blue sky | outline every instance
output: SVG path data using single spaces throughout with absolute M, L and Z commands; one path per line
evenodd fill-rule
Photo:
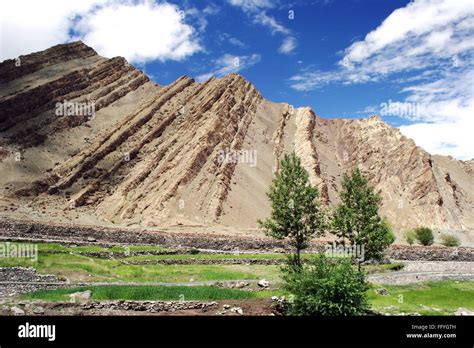
M 185 74 L 202 81 L 212 76 L 218 77 L 236 71 L 253 83 L 267 99 L 277 102 L 288 102 L 296 107 L 309 106 L 322 118 L 360 118 L 376 114 L 433 154 L 449 155 L 461 159 L 474 158 L 474 141 L 472 135 L 474 128 L 474 6 L 472 0 L 309 0 L 293 1 L 263 0 L 179 1 L 125 0 L 41 1 L 18 0 L 11 4 L 2 3 L 2 27 L 1 60 L 43 49 L 58 43 L 81 39 L 106 57 L 122 55 L 160 84 L 166 84 Z

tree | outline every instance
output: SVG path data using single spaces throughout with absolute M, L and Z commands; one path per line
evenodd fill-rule
M 367 179 L 362 175 L 359 169 L 355 169 L 349 174 L 345 173 L 342 182 L 342 192 L 340 193 L 341 203 L 337 206 L 333 215 L 332 232 L 342 239 L 343 244 L 345 245 L 346 240 L 352 245 L 359 245 L 364 247 L 364 259 L 381 259 L 383 256 L 383 252 L 395 239 L 388 222 L 380 217 L 378 211 L 381 198 L 368 183 Z
M 427 246 L 432 245 L 434 241 L 434 236 L 431 229 L 427 227 L 419 227 L 414 230 L 417 239 L 422 245 Z
M 280 169 L 273 180 L 267 195 L 271 203 L 271 216 L 263 221 L 259 220 L 259 224 L 263 227 L 267 235 L 280 239 L 289 238 L 295 249 L 293 261 L 296 266 L 301 267 L 301 262 L 300 251 L 306 247 L 310 239 L 316 235 L 323 235 L 323 230 L 322 225 L 323 219 L 323 215 L 318 201 L 319 195 L 318 189 L 310 185 L 308 172 L 302 166 L 300 160 L 294 152 L 290 154 L 285 154 L 281 162 Z
M 283 279 L 285 282 L 285 288 L 291 295 L 288 310 L 288 314 L 293 315 L 339 316 L 356 315 L 362 315 L 367 314 L 370 308 L 368 301 L 366 292 L 368 288 L 364 273 L 352 266 L 351 260 L 347 258 L 341 259 L 328 259 L 324 254 L 320 254 L 306 263 L 298 272 L 290 264 L 283 269 Z

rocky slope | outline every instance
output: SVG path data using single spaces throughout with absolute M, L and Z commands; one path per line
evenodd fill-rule
M 383 197 L 382 213 L 389 218 L 398 231 L 418 225 L 455 230 L 469 238 L 467 231 L 474 228 L 474 166 L 472 161 L 461 162 L 448 157 L 432 156 L 376 116 L 361 120 L 325 119 L 319 117 L 309 108 L 294 108 L 285 103 L 277 104 L 264 99 L 253 85 L 237 74 L 231 74 L 219 79 L 212 78 L 201 84 L 184 75 L 166 87 L 157 85 L 120 57 L 109 59 L 98 56 L 93 49 L 80 42 L 75 42 L 0 63 L 0 208 L 5 216 L 72 221 L 88 224 L 119 224 L 125 226 L 172 226 L 185 230 L 193 227 L 224 226 L 230 231 L 256 228 L 256 219 L 268 216 L 270 207 L 265 194 L 283 153 L 295 150 L 309 173 L 312 184 L 319 187 L 323 202 L 330 205 L 337 203 L 342 173 L 356 166 L 360 167 Z

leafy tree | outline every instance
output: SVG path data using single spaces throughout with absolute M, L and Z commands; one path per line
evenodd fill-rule
M 427 246 L 432 245 L 434 241 L 434 237 L 433 233 L 431 229 L 427 227 L 419 227 L 414 230 L 416 237 L 420 244 Z
M 352 245 L 360 245 L 364 247 L 365 259 L 381 259 L 383 256 L 383 252 L 395 239 L 388 222 L 380 217 L 378 211 L 381 198 L 368 183 L 368 181 L 361 173 L 359 169 L 355 169 L 349 174 L 345 173 L 343 177 L 342 184 L 343 189 L 340 196 L 342 202 L 337 206 L 333 215 L 332 232 L 342 239 L 342 241 L 345 245 L 346 240 Z
M 329 259 L 323 253 L 309 261 L 297 272 L 292 265 L 287 265 L 283 270 L 283 278 L 285 282 L 285 289 L 291 294 L 288 312 L 291 315 L 336 316 L 361 315 L 367 314 L 370 308 L 366 293 L 368 285 L 365 279 L 365 274 L 352 266 L 350 259 L 346 258 L 340 259 Z
M 295 249 L 295 253 L 293 259 L 293 263 L 300 268 L 301 260 L 300 253 L 302 249 L 306 248 L 310 239 L 316 235 L 323 235 L 323 214 L 318 201 L 319 195 L 318 189 L 310 185 L 308 172 L 301 166 L 301 161 L 294 152 L 290 154 L 285 154 L 281 162 L 280 168 L 273 181 L 267 194 L 271 204 L 271 216 L 263 221 L 259 220 L 259 224 L 263 227 L 267 235 L 280 239 L 289 238 Z

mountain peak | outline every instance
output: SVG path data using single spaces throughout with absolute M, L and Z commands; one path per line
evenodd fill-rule
M 0 187 L 5 187 L 0 204 L 11 217 L 22 218 L 25 210 L 21 207 L 28 205 L 27 215 L 35 214 L 44 220 L 57 215 L 66 221 L 111 223 L 130 226 L 179 226 L 183 225 L 224 226 L 237 230 L 257 229 L 257 220 L 269 215 L 270 209 L 266 193 L 284 154 L 295 151 L 309 175 L 311 184 L 318 187 L 323 203 L 330 206 L 338 203 L 342 174 L 358 166 L 382 197 L 382 214 L 392 222 L 397 232 L 420 225 L 442 228 L 474 228 L 474 200 L 472 164 L 429 155 L 376 116 L 361 120 L 326 120 L 318 118 L 310 107 L 295 108 L 285 103 L 274 103 L 264 99 L 250 82 L 236 72 L 199 84 L 185 74 L 167 86 L 158 86 L 120 57 L 106 59 L 81 42 L 73 42 L 30 55 L 17 71 L 11 62 L 0 63 L 0 76 L 8 81 L 0 96 L 0 162 L 9 164 L 0 167 Z

